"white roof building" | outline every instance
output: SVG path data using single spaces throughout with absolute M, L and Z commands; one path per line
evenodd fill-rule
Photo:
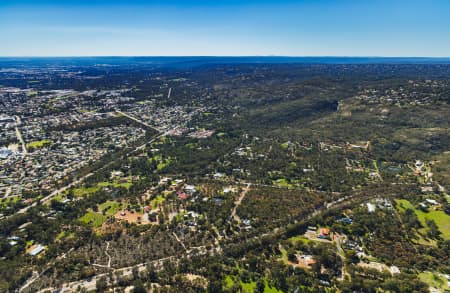
M 371 213 L 375 211 L 376 207 L 375 204 L 369 203 L 367 203 L 367 207 L 369 212 Z
M 29 253 L 31 256 L 35 256 L 42 252 L 45 248 L 45 247 L 39 244 L 40 245 L 37 245 L 34 249 L 29 252 Z

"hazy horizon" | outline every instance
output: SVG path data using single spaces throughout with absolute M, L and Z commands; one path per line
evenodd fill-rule
M 303 58 L 309 58 L 313 59 L 320 58 L 351 59 L 431 59 L 437 59 L 450 60 L 450 55 L 446 56 L 405 56 L 391 55 L 393 56 L 385 55 L 376 56 L 356 55 L 285 55 L 0 55 L 0 58 L 5 59 L 42 59 L 49 58 L 47 59 L 68 58 L 284 58 L 288 59 Z
M 343 59 L 347 58 L 364 59 L 403 59 L 450 59 L 450 54 L 447 56 L 401 56 L 391 55 L 393 56 L 385 55 L 374 56 L 364 55 L 77 55 L 9 55 L 0 55 L 0 58 L 74 58 L 122 58 L 120 57 L 127 58 L 172 58 L 170 57 L 179 58 L 249 58 L 318 58 L 330 58 Z

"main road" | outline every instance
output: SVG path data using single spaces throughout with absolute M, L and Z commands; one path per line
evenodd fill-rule
M 21 133 L 18 127 L 21 123 L 20 117 L 19 116 L 15 116 L 16 122 L 15 130 L 17 138 L 20 142 L 22 146 L 22 153 L 25 155 L 29 154 L 28 153 L 27 148 L 26 150 L 26 145 L 23 138 Z
M 155 129 L 156 128 L 152 126 L 141 120 L 137 119 L 137 118 L 126 113 L 119 110 L 116 110 L 116 114 L 117 113 L 126 117 L 148 128 L 149 128 Z

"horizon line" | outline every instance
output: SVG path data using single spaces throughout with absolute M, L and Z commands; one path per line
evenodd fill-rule
M 0 55 L 0 58 L 103 58 L 118 58 L 137 57 L 160 58 L 182 57 L 191 58 L 195 57 L 198 58 L 252 58 L 250 57 L 257 58 L 411 58 L 442 59 L 450 59 L 450 56 L 400 56 L 366 55 L 306 55 L 15 55 L 17 56 Z

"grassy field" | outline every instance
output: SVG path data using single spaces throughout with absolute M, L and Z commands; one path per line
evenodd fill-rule
M 231 288 L 233 286 L 234 282 L 232 278 L 230 277 L 232 276 L 227 275 L 225 279 L 225 288 Z
M 442 234 L 441 235 L 445 240 L 450 240 L 450 216 L 439 210 L 435 211 L 424 212 L 420 210 L 415 208 L 408 200 L 403 199 L 397 200 L 398 206 L 400 211 L 403 211 L 409 208 L 409 209 L 413 209 L 423 227 L 426 227 L 426 219 L 430 220 L 434 220 Z
M 290 265 L 288 260 L 288 256 L 287 251 L 283 246 L 279 245 L 279 249 L 281 253 L 281 257 L 280 260 L 286 265 Z
M 444 290 L 448 290 L 447 282 L 445 278 L 443 276 L 439 276 L 438 274 L 430 272 L 423 272 L 418 275 L 419 279 L 424 282 L 428 284 L 431 287 L 433 287 L 439 290 L 441 291 L 439 292 L 444 292 Z
M 161 155 L 159 154 L 157 154 L 150 158 L 149 157 L 149 161 L 152 162 L 156 162 L 157 164 L 157 170 L 159 171 L 165 168 L 169 165 L 170 165 L 172 161 L 171 158 L 169 158 L 163 159 Z
M 36 91 L 28 91 L 27 93 L 26 91 L 26 96 L 29 97 L 37 95 L 39 93 Z
M 165 198 L 163 196 L 159 195 L 157 197 L 151 200 L 151 205 L 152 209 L 156 209 L 159 204 L 163 202 L 164 202 Z
M 293 187 L 293 185 L 289 183 L 288 183 L 287 179 L 283 178 L 279 178 L 281 179 L 274 180 L 273 179 L 272 184 L 280 187 L 291 188 Z
M 274 287 L 269 287 L 267 280 L 265 280 L 265 284 L 264 293 L 281 293 L 283 292 L 279 290 Z
M 53 142 L 50 140 L 45 139 L 43 140 L 42 140 L 30 142 L 26 144 L 27 148 L 31 148 L 33 149 L 45 147 L 50 145 Z
M 247 283 L 245 283 L 241 281 L 240 283 L 242 288 L 242 292 L 245 293 L 252 293 L 254 292 L 256 287 L 256 283 L 255 281 Z M 283 291 L 277 290 L 277 289 L 273 287 L 269 287 L 267 280 L 264 280 L 265 285 L 264 292 L 265 293 L 280 293 Z
M 87 195 L 90 195 L 96 192 L 101 188 L 98 187 L 80 187 L 72 190 L 75 197 L 79 197 Z
M 27 249 L 33 245 L 34 244 L 34 240 L 28 240 L 30 241 L 26 241 L 26 247 Z
M 23 198 L 20 196 L 13 196 L 15 197 L 10 197 L 1 199 L 0 202 L 0 208 L 5 208 L 14 203 L 18 202 Z
M 56 195 L 55 198 L 54 196 L 52 200 L 55 200 L 61 202 L 63 199 L 63 195 L 61 194 Z
M 240 283 L 242 288 L 243 293 L 253 293 L 256 287 L 256 282 L 245 283 L 241 281 Z
M 102 213 L 97 213 L 92 211 L 88 211 L 87 213 L 80 218 L 80 221 L 91 225 L 95 228 L 96 228 L 100 227 L 106 220 L 107 218 L 108 217 L 101 214 Z
M 113 183 L 105 181 L 103 182 L 101 182 L 97 183 L 97 186 L 102 187 L 107 187 L 112 185 Z
M 112 182 L 111 182 L 103 181 L 105 182 L 101 182 L 97 183 L 97 186 L 100 187 L 107 187 L 111 186 L 116 188 L 123 187 L 129 189 L 131 187 L 132 183 L 133 182 L 124 182 L 120 183 L 116 181 Z
M 96 186 L 86 187 L 81 187 L 72 189 L 73 193 L 75 197 L 89 196 L 98 191 L 103 187 L 116 187 L 114 188 L 123 187 L 128 189 L 131 187 L 132 183 L 130 182 L 126 182 L 120 183 L 116 181 L 112 182 L 108 182 L 106 181 L 104 182 L 98 182 Z
M 309 243 L 311 240 L 307 238 L 302 235 L 298 235 L 296 236 L 290 237 L 288 240 L 294 243 L 294 244 L 301 241 L 301 242 L 305 243 Z
M 254 281 L 246 283 L 240 280 L 239 281 L 239 282 L 242 288 L 242 293 L 253 293 L 256 287 L 256 282 Z M 228 275 L 227 275 L 225 279 L 225 287 L 226 289 L 230 289 L 235 283 L 235 281 L 232 276 Z M 267 280 L 264 280 L 265 284 L 264 293 L 281 293 L 282 291 L 275 289 L 277 288 L 269 287 Z
M 66 239 L 70 238 L 74 238 L 76 234 L 73 232 L 71 232 L 61 231 L 56 237 L 55 239 L 58 240 Z
M 286 143 L 282 143 L 281 146 L 282 149 L 287 149 L 289 146 L 289 142 L 284 142 Z
M 158 163 L 157 168 L 158 171 L 160 171 L 166 167 L 170 164 L 170 161 L 166 160 L 167 161 Z
M 108 201 L 99 205 L 98 206 L 98 210 L 99 212 L 103 212 L 104 209 L 105 211 L 105 215 L 107 216 L 111 216 L 115 214 L 121 209 L 121 205 L 118 202 L 114 201 Z
M 57 235 L 55 239 L 56 240 L 60 240 L 64 238 L 66 233 L 65 231 L 62 231 L 58 234 Z

